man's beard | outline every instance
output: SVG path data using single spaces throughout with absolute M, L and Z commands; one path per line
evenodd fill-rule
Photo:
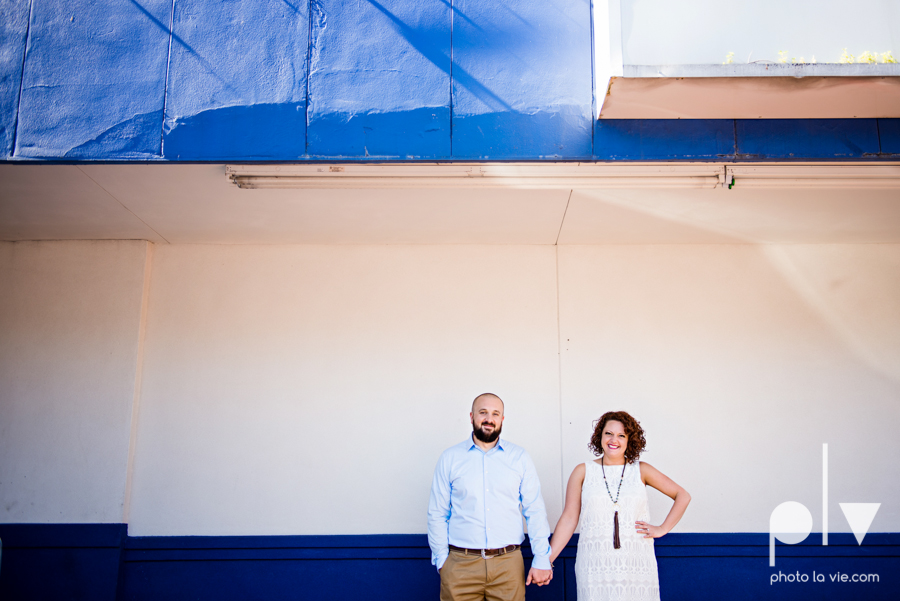
M 502 429 L 502 425 L 495 427 L 493 431 L 489 434 L 485 433 L 481 428 L 476 428 L 473 422 L 473 431 L 474 435 L 479 441 L 487 443 L 491 443 L 497 440 L 500 434 Z

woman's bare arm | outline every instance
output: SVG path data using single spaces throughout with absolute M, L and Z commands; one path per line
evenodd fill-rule
M 644 538 L 658 538 L 670 532 L 682 517 L 691 499 L 690 494 L 684 489 L 657 469 L 645 462 L 640 462 L 641 477 L 644 483 L 658 490 L 673 499 L 674 503 L 663 523 L 659 526 L 654 526 L 646 522 L 636 521 L 636 528 L 638 533 L 645 534 Z
M 585 477 L 585 464 L 579 464 L 573 471 L 567 484 L 565 504 L 562 514 L 555 528 L 550 542 L 551 548 L 550 561 L 554 561 L 565 547 L 573 534 L 580 518 L 582 485 Z

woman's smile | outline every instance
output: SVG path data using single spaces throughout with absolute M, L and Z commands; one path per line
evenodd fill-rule
M 603 428 L 602 441 L 602 447 L 605 455 L 617 457 L 624 455 L 628 444 L 628 436 L 625 432 L 624 424 L 616 420 L 608 420 Z

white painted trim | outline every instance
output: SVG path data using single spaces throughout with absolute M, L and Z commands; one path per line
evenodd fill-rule
M 592 7 L 593 31 L 592 39 L 593 45 L 594 92 L 597 114 L 599 115 L 606 97 L 611 79 L 615 77 L 622 77 L 624 73 L 622 37 L 621 8 L 621 0 L 594 0 Z
M 900 76 L 900 63 L 856 63 L 850 64 L 828 63 L 761 63 L 737 64 L 659 65 L 623 65 L 622 76 L 632 78 L 712 78 L 745 77 L 895 77 Z
M 622 25 L 621 10 L 621 0 L 607 0 L 608 6 L 609 48 L 609 64 L 611 76 L 623 76 L 623 57 Z

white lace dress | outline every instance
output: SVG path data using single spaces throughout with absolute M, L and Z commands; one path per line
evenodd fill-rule
M 636 532 L 635 521 L 650 521 L 646 488 L 641 480 L 639 463 L 626 464 L 617 509 L 607 492 L 600 464 L 587 461 L 582 493 L 580 529 L 575 568 L 578 601 L 659 601 L 659 583 L 653 540 L 644 538 Z M 605 466 L 605 472 L 609 490 L 615 499 L 623 467 L 619 466 Z M 613 549 L 614 511 L 618 512 L 621 549 Z

